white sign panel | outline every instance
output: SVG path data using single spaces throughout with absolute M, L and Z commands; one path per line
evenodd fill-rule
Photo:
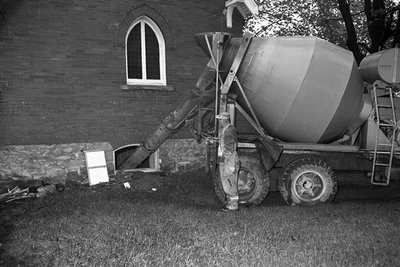
M 85 155 L 87 167 L 88 176 L 90 185 L 93 185 L 106 182 L 109 182 L 109 177 L 108 175 L 104 151 L 85 151 Z

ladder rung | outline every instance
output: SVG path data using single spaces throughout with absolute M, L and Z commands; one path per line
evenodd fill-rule
M 389 155 L 392 153 L 389 151 L 378 151 L 375 153 L 380 154 L 385 154 Z
M 219 70 L 218 73 L 226 73 L 229 71 L 225 70 Z M 215 69 L 211 69 L 212 72 L 216 72 L 216 70 Z
M 383 123 L 379 123 L 379 126 L 391 127 L 395 127 L 395 125 L 393 124 Z
M 391 164 L 383 163 L 375 163 L 376 166 L 384 166 L 389 167 L 390 165 Z
M 384 164 L 379 166 L 381 166 L 390 164 L 390 159 L 385 160 L 380 158 L 381 159 L 377 159 L 375 163 L 376 164 Z
M 379 108 L 392 108 L 392 106 L 390 105 L 378 105 Z
M 378 143 L 378 146 L 392 146 L 392 144 L 382 143 Z
M 379 98 L 380 97 L 385 97 L 390 96 L 390 93 L 388 92 L 386 92 L 384 93 L 376 96 Z M 376 88 L 379 89 L 386 89 L 384 88 Z
M 372 183 L 373 185 L 386 186 L 388 185 L 388 180 L 386 179 L 387 180 L 382 180 L 382 182 L 378 182 L 378 180 L 371 181 L 373 182 Z

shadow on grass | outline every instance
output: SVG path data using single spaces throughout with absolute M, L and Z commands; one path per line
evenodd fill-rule
M 150 191 L 144 196 L 146 200 L 153 203 L 174 204 L 183 207 L 195 209 L 212 210 L 217 209 L 219 210 L 222 204 L 217 198 L 213 190 L 212 178 L 203 171 L 201 171 L 194 173 L 188 173 L 176 174 L 164 177 L 163 181 L 159 188 L 156 192 Z
M 5 204 L 0 204 L 0 266 L 17 266 L 19 262 L 15 258 L 7 254 L 5 250 L 5 246 L 8 241 L 9 237 L 12 233 L 15 228 L 13 222 L 17 212 L 15 211 L 19 209 L 18 205 L 13 204 L 9 204 L 6 208 Z
M 222 203 L 217 197 L 214 191 L 212 177 L 201 171 L 194 173 L 184 173 L 171 175 L 163 178 L 163 181 L 160 187 L 155 193 L 150 190 L 146 192 L 140 192 L 141 196 L 148 201 L 152 203 L 175 204 L 179 206 L 193 209 L 212 210 L 216 210 L 221 211 Z M 260 206 L 264 207 L 269 206 L 286 206 L 286 204 L 281 196 L 279 192 L 270 192 L 265 200 Z M 246 209 L 253 209 L 257 207 L 242 205 L 241 203 L 240 207 Z
M 146 174 L 146 177 L 139 179 L 134 178 L 131 183 L 135 189 L 135 182 L 141 190 L 135 190 L 125 189 L 121 184 L 116 187 L 102 186 L 92 189 L 86 188 L 87 191 L 92 191 L 101 192 L 102 195 L 110 200 L 131 201 L 139 201 L 149 203 L 175 205 L 185 208 L 204 210 L 216 210 L 220 211 L 222 204 L 216 196 L 214 192 L 212 178 L 202 170 L 197 172 L 183 173 L 165 175 L 151 174 Z M 357 201 L 366 202 L 385 202 L 400 201 L 400 183 L 396 181 L 392 182 L 389 186 L 385 187 L 371 185 L 368 180 L 353 180 L 353 182 L 344 181 L 339 183 L 339 188 L 338 193 L 333 203 L 337 204 Z M 263 207 L 276 207 L 287 206 L 282 197 L 279 191 L 269 193 L 266 198 L 260 206 Z M 144 186 L 146 179 L 154 182 Z M 255 207 L 251 208 L 241 204 L 242 208 L 254 209 Z M 141 176 L 137 173 L 136 176 Z
M 371 184 L 341 184 L 339 187 L 339 191 L 335 199 L 334 203 L 338 204 L 342 203 L 353 202 L 367 202 L 371 203 L 384 202 L 400 202 L 400 185 L 398 182 L 394 182 L 388 186 L 375 186 Z

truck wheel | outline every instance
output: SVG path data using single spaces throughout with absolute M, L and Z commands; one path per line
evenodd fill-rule
M 305 206 L 310 205 L 315 205 L 321 203 L 332 202 L 337 192 L 337 180 L 330 166 L 324 161 L 318 158 L 306 157 L 302 157 L 293 161 L 283 169 L 279 184 L 281 195 L 288 204 L 295 205 L 301 205 Z
M 240 167 L 238 181 L 239 198 L 241 204 L 255 205 L 259 205 L 265 198 L 269 192 L 270 182 L 269 176 L 262 165 L 259 159 L 253 156 L 245 154 L 241 154 L 239 155 L 241 167 Z M 221 201 L 225 204 L 226 202 L 225 194 L 222 188 L 222 184 L 219 175 L 219 171 L 217 171 L 217 175 L 214 176 L 214 186 L 216 194 Z

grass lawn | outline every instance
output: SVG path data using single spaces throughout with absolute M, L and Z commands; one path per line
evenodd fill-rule
M 74 188 L 39 199 L 28 199 L 2 206 L 0 240 L 1 266 L 102 266 L 400 266 L 400 197 L 372 199 L 362 196 L 363 190 L 352 191 L 351 186 L 343 189 L 351 198 L 339 197 L 333 204 L 314 207 L 294 207 L 285 205 L 278 193 L 270 193 L 263 205 L 253 208 L 241 207 L 240 212 L 226 213 L 222 212 L 207 177 L 200 173 L 184 174 L 153 177 L 158 182 L 139 189 L 126 189 L 120 184 L 92 187 L 84 186 Z

